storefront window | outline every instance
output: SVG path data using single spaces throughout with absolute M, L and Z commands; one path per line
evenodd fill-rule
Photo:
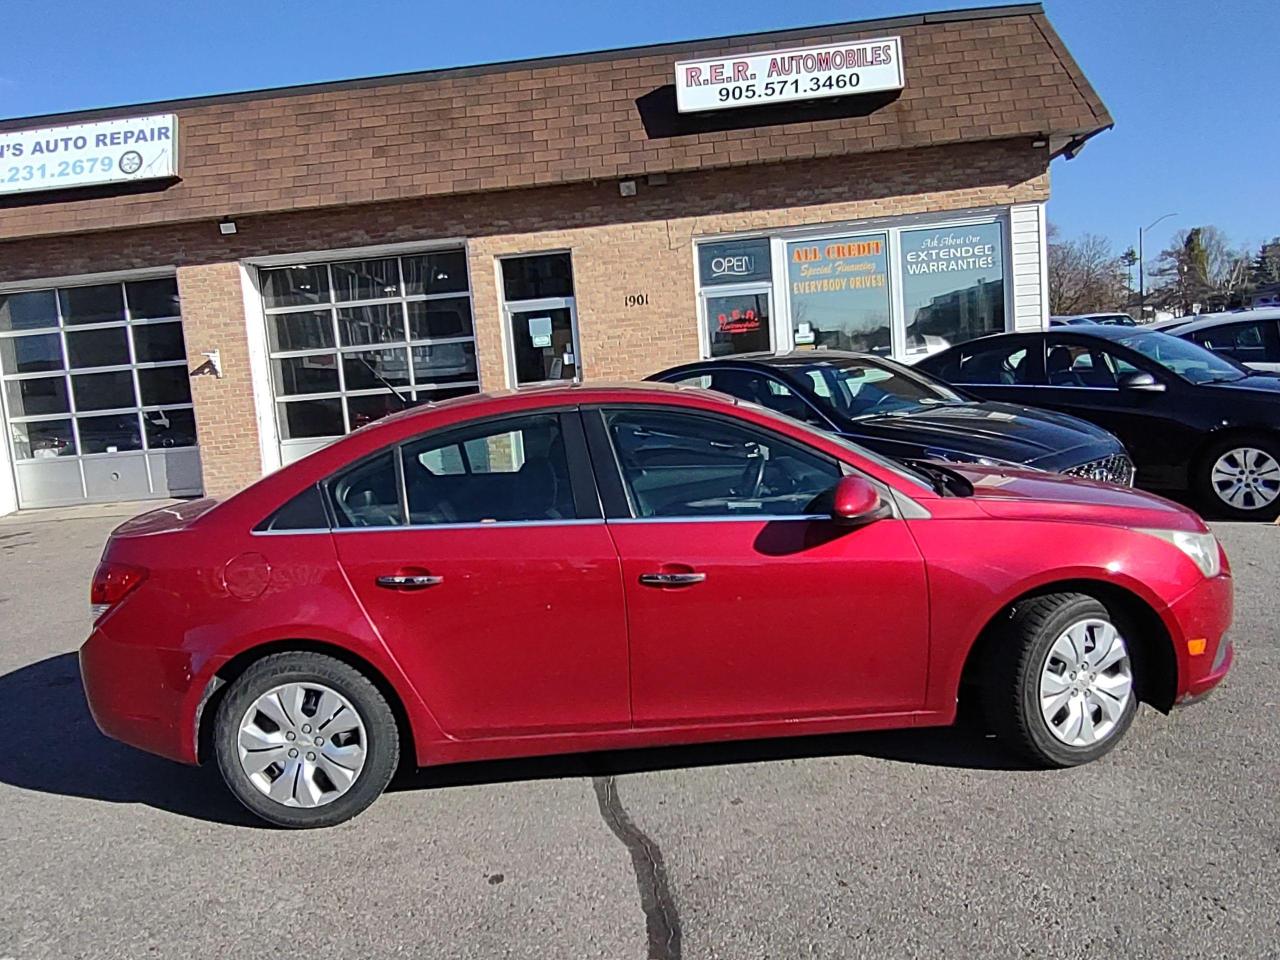
M 888 273 L 888 235 L 881 233 L 793 242 L 787 245 L 788 275 L 792 330 L 797 345 L 888 355 L 892 348 L 890 292 Z
M 901 231 L 901 265 L 903 284 L 906 347 L 908 354 L 930 352 L 1005 329 L 1005 283 L 1001 226 L 997 223 Z
M 465 250 L 454 249 L 403 256 L 289 266 L 259 271 L 281 441 L 307 441 L 303 446 L 287 448 L 286 463 L 319 445 L 314 441 L 335 437 L 413 404 L 478 391 L 470 294 L 468 290 Z M 454 363 L 433 365 L 418 358 L 432 355 L 457 357 Z
M 799 349 L 828 349 L 900 357 L 917 356 L 1006 329 L 1007 275 L 1004 250 L 1004 222 L 994 219 L 984 223 L 919 226 L 908 222 L 876 224 L 859 232 L 811 229 L 787 235 L 710 240 L 696 244 L 697 274 L 705 356 L 716 357 L 748 352 Z M 785 273 L 776 276 L 771 266 L 785 264 Z
M 715 357 L 772 350 L 772 276 L 770 240 L 765 237 L 704 243 L 698 246 L 698 270 L 708 356 Z
M 708 342 L 711 357 L 762 351 L 771 349 L 769 297 L 768 292 L 721 295 L 708 295 L 705 300 L 708 326 Z

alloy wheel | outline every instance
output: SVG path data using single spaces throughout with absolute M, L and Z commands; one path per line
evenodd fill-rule
M 1078 621 L 1066 629 L 1051 646 L 1042 667 L 1038 690 L 1042 717 L 1053 736 L 1070 747 L 1090 747 L 1108 738 L 1124 715 L 1133 694 L 1133 674 L 1126 643 L 1112 624 L 1106 620 L 1091 618 Z
M 1270 453 L 1255 447 L 1239 447 L 1224 452 L 1213 465 L 1210 478 L 1214 492 L 1222 502 L 1238 510 L 1259 510 L 1270 506 L 1280 495 L 1280 464 Z
M 368 743 L 364 721 L 348 699 L 321 683 L 297 682 L 277 686 L 258 697 L 245 712 L 238 729 L 238 756 L 244 773 L 259 792 L 284 806 L 309 808 L 324 805 L 344 795 L 356 781 L 364 765 Z

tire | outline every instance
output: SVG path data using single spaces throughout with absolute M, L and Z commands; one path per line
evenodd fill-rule
M 1226 438 L 1211 445 L 1196 463 L 1192 480 L 1195 494 L 1203 510 L 1212 515 L 1233 519 L 1271 521 L 1280 515 L 1280 441 L 1270 437 L 1255 435 Z M 1243 483 L 1231 483 L 1238 474 Z
M 988 656 L 984 699 L 989 727 L 1006 747 L 1037 767 L 1071 767 L 1096 760 L 1112 749 L 1126 734 L 1138 707 L 1132 655 L 1106 608 L 1097 600 L 1084 594 L 1062 593 L 1033 598 L 1017 604 L 999 627 Z M 1124 656 L 1102 669 L 1094 669 L 1119 651 Z M 1069 652 L 1082 648 L 1086 651 L 1083 659 Z M 1084 670 L 1073 664 L 1088 660 Z M 1052 709 L 1056 724 L 1045 715 Z M 1069 738 L 1074 728 L 1079 735 Z
M 381 796 L 397 767 L 401 743 L 395 716 L 380 691 L 365 675 L 343 662 L 323 654 L 299 651 L 269 655 L 252 664 L 230 685 L 218 708 L 213 736 L 217 764 L 228 789 L 252 813 L 271 824 L 288 828 L 315 828 L 335 825 L 356 816 Z

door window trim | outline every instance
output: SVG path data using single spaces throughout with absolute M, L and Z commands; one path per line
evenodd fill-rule
M 497 527 L 586 525 L 603 523 L 603 513 L 579 410 L 576 406 L 560 405 L 467 420 L 412 435 L 348 463 L 319 481 L 330 526 L 328 530 L 253 530 L 254 535 L 292 535 L 300 533 L 362 533 L 448 529 L 488 529 Z M 540 415 L 553 415 L 558 417 L 564 443 L 575 510 L 582 515 L 573 518 L 526 520 L 468 521 L 420 524 L 407 522 L 411 516 L 403 472 L 403 448 L 433 436 L 446 442 L 450 434 Z M 337 507 L 333 500 L 332 486 L 335 481 L 364 464 L 388 453 L 392 451 L 401 511 L 407 523 L 390 525 L 361 527 L 343 527 L 336 522 Z M 259 524 L 267 522 L 281 504 L 276 507 Z

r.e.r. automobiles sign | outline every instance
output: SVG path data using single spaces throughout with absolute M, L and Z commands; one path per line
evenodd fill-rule
M 677 105 L 680 112 L 707 111 L 902 89 L 905 84 L 899 36 L 845 43 L 679 62 L 675 66 Z

